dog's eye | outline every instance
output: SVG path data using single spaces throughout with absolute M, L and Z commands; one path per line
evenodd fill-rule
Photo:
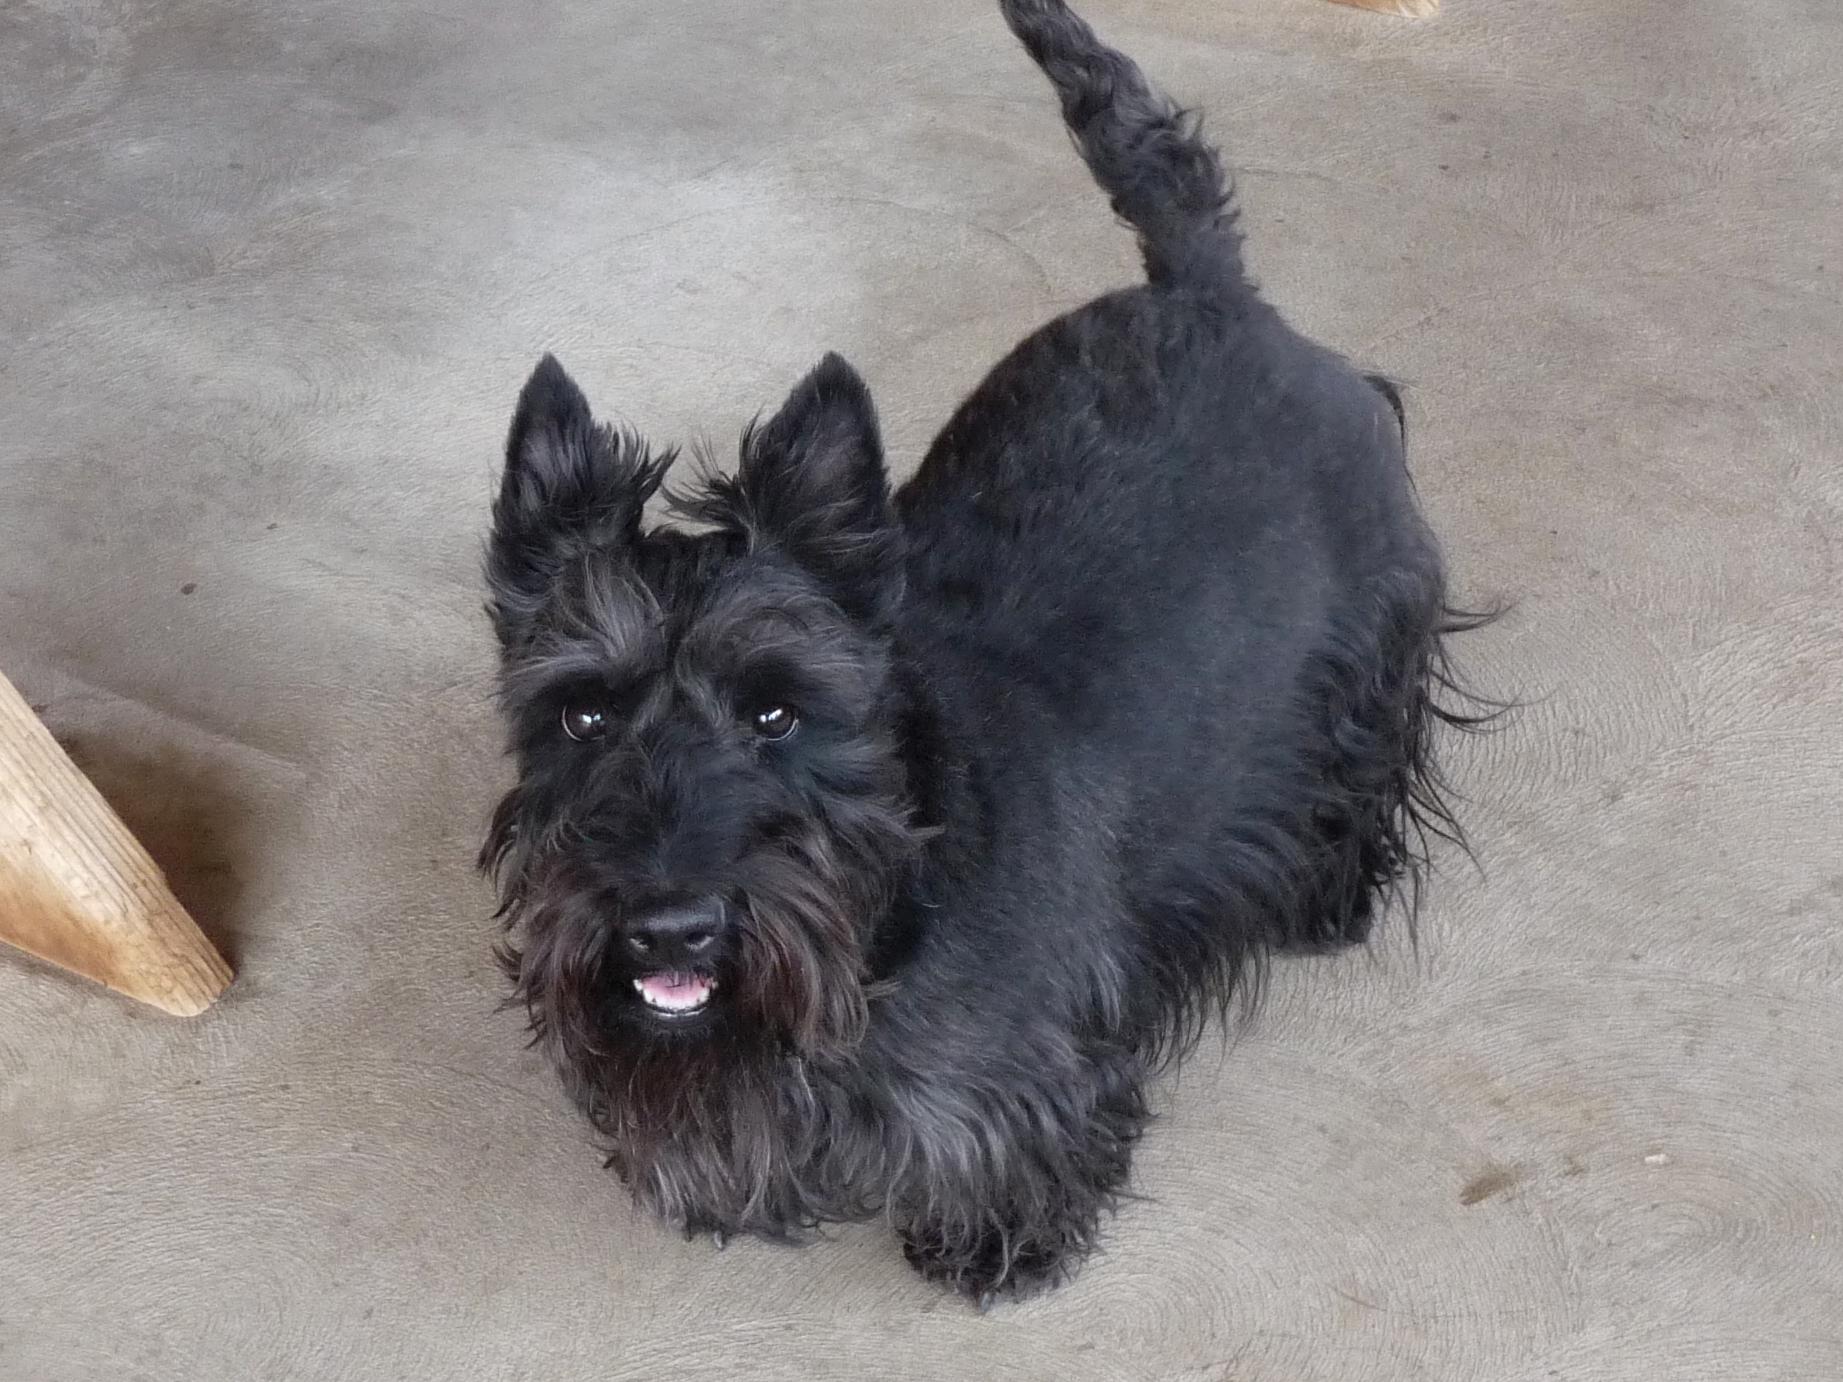
M 783 740 L 793 733 L 799 721 L 792 709 L 785 705 L 776 704 L 759 707 L 749 715 L 749 724 L 757 737 L 769 741 Z
M 561 717 L 562 728 L 570 739 L 580 742 L 589 742 L 603 737 L 609 727 L 609 717 L 604 706 L 591 702 L 565 704 Z

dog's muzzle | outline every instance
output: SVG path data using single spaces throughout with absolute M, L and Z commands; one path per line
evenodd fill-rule
M 713 970 L 728 923 L 724 904 L 713 899 L 676 905 L 652 912 L 627 924 L 623 940 L 633 966 L 641 971 L 632 983 L 643 1003 L 653 1012 L 670 1017 L 688 1016 L 704 1010 L 719 986 Z

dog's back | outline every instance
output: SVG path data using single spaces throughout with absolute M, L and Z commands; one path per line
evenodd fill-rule
M 1025 340 L 959 409 L 897 501 L 909 539 L 910 640 L 976 710 L 965 727 L 985 744 L 1001 859 L 979 884 L 983 927 L 1045 931 L 1045 999 L 1101 1003 L 1151 1046 L 1185 1035 L 1267 949 L 1319 948 L 1365 937 L 1375 895 L 1419 876 L 1421 823 L 1443 824 L 1428 744 L 1444 608 L 1439 555 L 1415 509 L 1391 402 L 1345 361 L 1293 333 L 1248 282 L 1222 166 L 1196 126 L 1058 0 L 1005 0 L 1004 16 L 1053 83 L 1077 145 L 1116 211 L 1139 235 L 1148 282 L 1076 310 Z M 1103 971 L 1128 976 L 1109 991 Z

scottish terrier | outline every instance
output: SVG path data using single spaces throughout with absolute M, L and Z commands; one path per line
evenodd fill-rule
M 892 495 L 870 394 L 848 363 L 828 355 L 741 444 L 738 469 L 667 494 L 680 525 L 642 523 L 673 455 L 594 421 L 582 391 L 546 356 L 519 398 L 489 542 L 488 575 L 517 782 L 497 810 L 481 860 L 498 878 L 512 991 L 639 1202 L 689 1231 L 798 1240 L 823 1223 L 884 1217 L 920 1273 L 984 1303 L 1059 1283 L 1084 1259 L 1127 1184 L 1132 1150 L 1148 1121 L 1146 1085 L 1274 955 L 1360 943 L 1392 897 L 1412 915 L 1432 836 L 1457 833 L 1434 763 L 1451 614 L 1438 548 L 1415 507 L 1393 390 L 1292 331 L 1247 280 L 1225 172 L 1196 124 L 1058 0 L 1003 0 L 1002 16 L 1052 83 L 1080 154 L 1141 245 L 1146 281 L 1057 318 L 1017 346 L 958 408 L 910 481 Z

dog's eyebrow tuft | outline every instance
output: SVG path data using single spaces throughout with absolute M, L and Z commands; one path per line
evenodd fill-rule
M 502 677 L 503 695 L 512 700 L 556 691 L 560 686 L 590 682 L 614 686 L 635 682 L 662 659 L 664 648 L 663 614 L 653 594 L 632 572 L 590 559 L 583 561 L 578 578 L 560 591 L 519 657 L 508 662 Z
M 615 688 L 634 684 L 642 674 L 641 664 L 613 655 L 606 645 L 594 641 L 553 637 L 539 640 L 523 658 L 507 666 L 502 677 L 502 696 L 510 704 L 520 704 L 573 687 L 592 685 Z

